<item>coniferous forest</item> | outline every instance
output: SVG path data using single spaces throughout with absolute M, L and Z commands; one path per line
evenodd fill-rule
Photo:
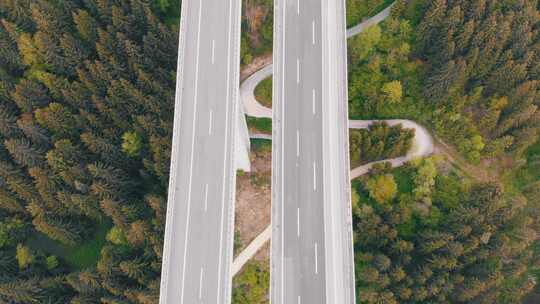
M 522 303 L 530 293 L 538 293 L 538 247 L 540 188 L 539 146 L 540 122 L 538 81 L 539 55 L 539 1 L 431 0 L 396 1 L 391 18 L 349 40 L 349 105 L 351 116 L 361 118 L 409 118 L 427 125 L 435 137 L 438 156 L 412 162 L 396 170 L 384 165 L 374 167 L 369 174 L 353 182 L 353 209 L 355 241 L 355 257 L 358 303 Z
M 397 0 L 390 18 L 349 40 L 349 108 L 352 118 L 371 119 L 402 118 L 420 122 L 433 134 L 443 155 L 417 160 L 395 170 L 382 163 L 352 183 L 355 256 L 358 303 L 521 303 L 530 294 L 539 293 L 539 258 L 540 146 L 539 75 L 540 69 L 539 2 L 535 0 Z M 177 0 L 0 0 L 0 303 L 147 304 L 158 302 L 172 131 L 178 36 L 178 16 L 170 13 Z M 351 158 L 357 164 L 403 155 L 411 146 L 412 131 L 377 123 L 371 129 L 351 132 Z M 271 51 L 272 29 L 272 0 L 244 0 L 255 20 L 245 17 L 243 24 L 242 65 Z M 250 266 L 238 281 L 233 303 L 266 303 L 268 274 Z M 393 1 L 348 0 L 348 26 L 356 25 Z
M 145 1 L 114 0 L 56 1 L 33 0 L 0 1 L 0 162 L 0 303 L 156 303 L 159 293 L 159 278 L 171 138 L 177 50 L 177 34 L 162 23 Z M 106 244 L 99 243 L 74 257 L 78 247 L 103 237 L 105 226 Z

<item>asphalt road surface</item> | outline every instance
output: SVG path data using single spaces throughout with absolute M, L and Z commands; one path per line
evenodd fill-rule
M 239 72 L 240 0 L 183 0 L 182 4 L 174 129 L 167 215 L 160 298 L 160 304 L 230 303 L 235 186 L 234 143 L 238 95 Z
M 273 158 L 272 250 L 271 265 L 271 303 L 289 304 L 313 303 L 354 303 L 354 287 L 350 214 L 350 187 L 347 149 L 346 72 L 345 24 L 343 19 L 336 21 L 336 15 L 345 18 L 344 3 L 337 4 L 332 0 L 275 0 L 274 53 Z M 328 147 L 329 143 L 343 145 L 338 147 Z M 345 113 L 339 104 L 345 104 Z M 339 60 L 335 56 L 343 56 Z

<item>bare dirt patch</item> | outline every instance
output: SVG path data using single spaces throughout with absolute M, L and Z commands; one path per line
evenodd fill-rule
M 240 173 L 237 178 L 236 211 L 235 222 L 236 232 L 240 241 L 241 245 L 238 251 L 239 253 L 252 241 L 270 224 L 271 204 L 271 190 L 270 186 L 271 178 L 271 152 L 269 148 L 263 147 L 255 147 L 251 153 L 251 158 L 252 172 L 246 173 Z M 268 250 L 261 250 L 256 257 L 257 260 L 264 260 L 268 258 Z
M 435 152 L 442 155 L 446 156 L 449 161 L 461 172 L 466 175 L 473 178 L 478 181 L 483 182 L 492 182 L 500 180 L 500 176 L 492 169 L 488 168 L 487 163 L 482 163 L 478 165 L 472 164 L 466 160 L 457 152 L 455 148 L 447 144 L 440 139 L 436 137 L 435 144 Z
M 241 81 L 245 80 L 247 78 L 251 75 L 268 65 L 272 63 L 272 53 L 264 55 L 254 58 L 251 63 L 243 67 L 240 73 L 240 77 Z
M 262 23 L 268 12 L 268 11 L 265 7 L 256 5 L 247 5 L 245 12 L 246 18 L 248 22 L 248 34 L 255 47 L 258 47 L 260 44 L 260 34 L 259 34 Z

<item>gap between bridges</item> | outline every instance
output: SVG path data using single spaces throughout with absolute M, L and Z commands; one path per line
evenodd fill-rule
M 394 167 L 398 167 L 413 159 L 428 156 L 434 152 L 434 145 L 433 140 L 427 129 L 415 122 L 410 120 L 398 119 L 392 119 L 388 120 L 349 120 L 349 129 L 366 129 L 375 122 L 385 122 L 392 126 L 400 124 L 405 128 L 416 130 L 412 147 L 405 156 L 401 157 L 373 162 L 360 166 L 351 170 L 351 179 L 354 179 L 367 173 L 373 165 L 384 162 L 388 162 Z M 249 77 L 241 84 L 240 91 L 241 101 L 244 107 L 244 113 L 248 116 L 259 118 L 272 118 L 272 109 L 264 106 L 257 101 L 254 94 L 255 89 L 260 82 L 272 75 L 273 70 L 271 61 Z M 236 275 L 249 260 L 270 240 L 272 232 L 271 226 L 269 224 L 234 260 L 232 268 L 232 276 Z M 369 27 L 383 21 L 391 15 L 391 11 L 393 4 L 392 4 L 378 14 L 347 30 L 347 37 L 349 38 L 359 34 Z M 266 139 L 271 140 L 272 136 L 268 134 L 256 133 L 249 136 L 253 139 Z

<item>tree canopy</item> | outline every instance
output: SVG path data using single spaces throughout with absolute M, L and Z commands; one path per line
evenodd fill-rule
M 177 51 L 177 33 L 161 22 L 154 12 L 162 15 L 175 2 L 167 1 L 152 2 L 123 0 L 103 1 L 31 1 L 0 1 L 0 265 L 10 261 L 19 267 L 1 266 L 0 302 L 19 303 L 154 303 L 159 293 L 159 277 L 163 242 L 164 206 L 168 176 Z M 65 248 L 69 251 L 85 242 L 94 243 L 93 238 L 100 226 L 110 226 L 109 222 L 114 223 L 109 238 L 94 242 L 105 246 L 96 248 L 99 258 L 90 269 L 80 270 L 38 244 L 54 242 L 54 248 Z M 39 235 L 47 240 L 35 240 Z

